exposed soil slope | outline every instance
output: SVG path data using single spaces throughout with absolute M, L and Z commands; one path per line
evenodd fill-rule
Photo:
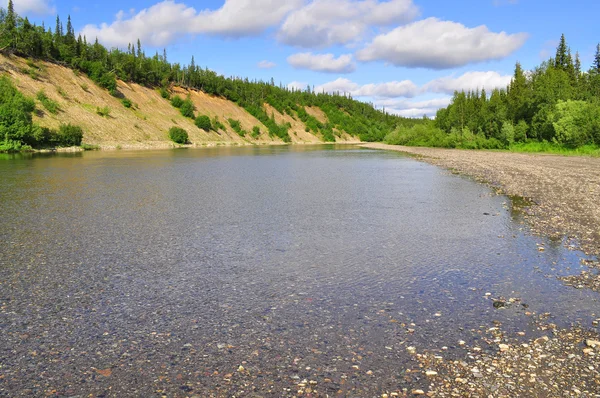
M 106 90 L 99 87 L 86 76 L 59 65 L 38 61 L 34 64 L 18 57 L 7 57 L 0 54 L 0 74 L 8 74 L 21 92 L 34 99 L 40 90 L 61 106 L 58 114 L 51 114 L 37 101 L 37 109 L 34 121 L 44 127 L 56 128 L 62 123 L 73 123 L 81 126 L 84 131 L 84 143 L 98 145 L 103 149 L 118 148 L 142 149 L 149 148 L 166 148 L 174 146 L 167 136 L 168 129 L 173 126 L 183 127 L 188 133 L 193 146 L 216 145 L 281 144 L 280 138 L 269 136 L 264 125 L 238 105 L 225 99 L 211 96 L 199 91 L 173 87 L 171 92 L 184 97 L 189 94 L 196 108 L 196 113 L 218 118 L 226 130 L 206 132 L 196 127 L 191 119 L 186 118 L 155 90 L 132 83 L 118 81 L 118 90 L 135 104 L 130 110 L 122 105 L 121 100 L 110 95 Z M 289 133 L 293 143 L 320 143 L 322 138 L 306 132 L 303 122 L 275 113 L 277 121 L 290 121 L 292 128 Z M 243 129 L 250 132 L 254 126 L 260 127 L 261 135 L 256 139 L 248 136 L 241 138 L 226 121 L 230 118 L 240 121 Z M 319 108 L 311 108 L 310 112 L 318 116 L 322 121 L 326 121 L 326 116 Z M 358 141 L 356 137 L 344 133 L 339 142 Z M 107 106 L 110 111 L 109 116 L 101 116 L 96 111 Z

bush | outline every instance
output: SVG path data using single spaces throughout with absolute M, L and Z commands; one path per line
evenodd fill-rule
M 251 136 L 255 139 L 258 139 L 261 133 L 259 126 L 254 126 L 252 130 Z
M 195 119 L 195 115 L 194 114 L 195 108 L 191 100 L 192 99 L 186 98 L 188 99 L 184 100 L 180 108 L 180 112 L 183 116 L 188 118 Z
M 177 127 L 171 127 L 169 131 L 169 138 L 176 143 L 181 144 L 186 144 L 188 141 L 188 134 L 184 129 Z
M 236 120 L 229 118 L 228 121 L 230 125 L 235 132 L 242 137 L 244 137 L 245 136 L 247 132 L 246 131 L 242 129 L 241 124 L 238 120 Z
M 180 96 L 176 95 L 171 100 L 171 105 L 176 108 L 180 108 L 183 105 L 184 101 Z
M 127 98 L 125 98 L 121 100 L 121 101 L 124 107 L 129 108 L 131 108 L 133 104 L 131 100 Z
M 108 117 L 110 114 L 110 108 L 107 106 L 105 106 L 101 108 L 99 107 L 96 108 L 96 113 L 101 116 L 104 117 Z
M 59 104 L 55 101 L 49 98 L 44 91 L 45 90 L 41 90 L 37 93 L 36 97 L 48 111 L 49 112 L 53 114 L 57 114 L 60 109 Z
M 165 87 L 161 87 L 159 91 L 162 98 L 169 100 L 171 98 L 170 94 L 166 88 Z
M 197 127 L 204 130 L 208 132 L 212 129 L 212 126 L 211 121 L 209 117 L 205 115 L 200 115 L 195 119 L 195 123 Z
M 212 122 L 212 125 L 215 131 L 223 130 L 227 129 L 226 128 L 219 120 L 217 116 L 216 115 Z
M 56 143 L 60 146 L 80 146 L 83 138 L 83 129 L 79 126 L 68 124 L 62 124 L 59 129 L 56 135 Z

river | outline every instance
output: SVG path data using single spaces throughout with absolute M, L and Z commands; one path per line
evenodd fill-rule
M 384 392 L 427 386 L 426 377 L 406 370 L 419 367 L 406 347 L 439 352 L 448 358 L 465 356 L 460 340 L 494 351 L 484 340 L 482 331 L 500 324 L 508 332 L 524 332 L 527 339 L 537 336 L 532 314 L 547 314 L 549 321 L 561 326 L 587 322 L 598 305 L 597 293 L 564 286 L 556 276 L 580 273 L 581 252 L 566 250 L 562 243 L 530 235 L 526 222 L 508 198 L 494 194 L 490 188 L 401 154 L 346 146 L 235 147 L 131 152 L 123 151 L 49 155 L 2 155 L 0 165 L 0 396 L 283 396 L 296 396 L 299 385 L 315 397 L 340 394 L 361 397 L 379 396 Z M 493 305 L 506 299 L 506 307 Z

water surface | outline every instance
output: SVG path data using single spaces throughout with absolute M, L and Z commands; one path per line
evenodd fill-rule
M 561 245 L 530 236 L 506 197 L 494 195 L 489 188 L 398 153 L 332 146 L 290 146 L 134 152 L 92 152 L 55 156 L 6 156 L 0 160 L 0 333 L 0 395 L 133 396 L 293 396 L 303 379 L 316 381 L 316 395 L 380 396 L 382 392 L 427 386 L 425 378 L 405 371 L 417 367 L 405 348 L 413 345 L 419 350 L 449 347 L 444 356 L 464 357 L 459 340 L 491 350 L 498 349 L 483 342 L 481 331 L 500 323 L 509 332 L 525 331 L 528 339 L 538 334 L 530 314 L 549 313 L 550 321 L 562 326 L 587 321 L 598 307 L 598 294 L 563 286 L 555 276 L 579 273 L 579 253 L 565 250 Z M 522 300 L 506 309 L 495 309 L 486 295 Z

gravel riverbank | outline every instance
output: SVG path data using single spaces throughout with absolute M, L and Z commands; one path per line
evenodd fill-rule
M 467 347 L 468 353 L 464 360 L 452 361 L 444 358 L 443 349 L 420 352 L 409 349 L 419 363 L 421 376 L 430 380 L 429 389 L 412 391 L 407 394 L 441 397 L 510 397 L 514 396 L 545 397 L 579 396 L 584 397 L 600 397 L 600 375 L 598 361 L 600 346 L 597 330 L 599 319 L 593 322 L 592 328 L 575 328 L 559 330 L 542 319 L 532 320 L 538 328 L 546 332 L 546 336 L 520 344 L 514 336 L 503 333 L 501 327 L 492 327 L 486 332 L 488 345 L 496 348 L 496 354 L 491 354 L 481 347 Z M 561 239 L 565 236 L 576 239 L 577 245 L 588 254 L 598 256 L 600 249 L 600 159 L 585 157 L 571 157 L 492 152 L 394 146 L 374 143 L 362 146 L 368 148 L 400 151 L 414 155 L 429 163 L 440 166 L 488 184 L 504 194 L 526 198 L 532 202 L 526 214 L 533 232 Z M 600 292 L 599 263 L 589 260 L 590 270 L 578 275 L 561 278 L 565 284 L 578 288 L 587 288 Z

